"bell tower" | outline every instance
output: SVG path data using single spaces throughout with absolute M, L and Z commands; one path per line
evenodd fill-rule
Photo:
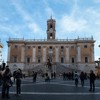
M 47 40 L 54 40 L 55 38 L 56 31 L 55 28 L 55 24 L 56 22 L 53 18 L 52 20 L 52 15 L 51 18 L 47 20 Z

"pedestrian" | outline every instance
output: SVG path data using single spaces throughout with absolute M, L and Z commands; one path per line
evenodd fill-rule
M 37 76 L 37 72 L 33 72 L 33 83 L 36 82 Z
M 33 84 L 34 82 L 34 75 L 35 73 L 34 70 L 32 74 L 33 78 Z
M 12 85 L 11 80 L 12 75 L 10 70 L 8 65 L 7 67 L 6 65 L 6 68 L 3 74 L 3 79 L 2 92 L 2 98 L 8 98 L 9 99 L 10 98 L 9 93 L 9 89 L 11 85 Z
M 20 96 L 21 92 L 21 83 L 22 73 L 21 69 L 18 69 L 16 72 L 15 79 L 16 77 L 16 95 L 19 96 Z
M 77 71 L 76 70 L 74 76 L 75 84 L 76 88 L 77 87 L 79 82 L 78 80 L 79 78 L 79 73 L 78 75 Z
M 85 76 L 83 70 L 80 75 L 81 84 L 82 88 L 84 86 L 84 82 Z
M 63 72 L 63 80 L 67 79 L 66 78 L 66 74 L 67 73 Z
M 94 70 L 90 70 L 90 87 L 89 91 L 93 91 L 94 93 L 95 89 L 95 81 L 96 77 L 93 71 Z
M 45 82 L 50 82 L 50 79 L 47 72 L 45 75 Z
M 2 72 L 0 68 L 0 87 L 2 84 L 2 80 L 3 76 L 2 78 Z
M 15 82 L 15 78 L 16 72 L 15 70 L 13 73 L 14 82 Z

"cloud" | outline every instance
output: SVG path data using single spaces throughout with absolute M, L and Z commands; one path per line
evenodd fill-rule
M 49 15 L 49 18 L 52 14 L 53 17 L 54 15 L 55 14 L 53 10 L 49 5 L 49 3 L 45 0 L 43 0 L 43 2 L 45 6 L 45 11 L 48 17 Z
M 77 2 L 80 0 L 74 0 L 74 5 L 73 3 L 72 9 L 70 13 L 71 14 L 66 14 L 62 15 L 61 19 L 59 21 L 59 29 L 62 30 L 61 33 L 79 32 L 82 33 L 84 32 L 85 34 L 85 32 L 89 34 L 93 33 L 92 34 L 94 35 L 97 34 L 97 31 L 99 31 L 100 23 L 100 11 L 99 11 L 100 9 L 95 8 L 94 6 L 83 9 L 81 8 L 79 4 L 81 3 Z M 95 34 L 94 33 L 95 31 Z
M 73 32 L 78 31 L 76 32 L 81 31 L 85 31 L 83 30 L 87 28 L 87 21 L 83 19 L 79 19 L 77 20 L 72 17 L 66 15 L 62 17 L 59 23 L 61 26 L 61 31 L 62 29 L 64 33 L 69 32 Z
M 88 21 L 86 19 L 85 20 L 81 14 L 81 12 L 79 8 L 78 1 L 79 0 L 74 0 L 71 13 L 68 15 L 67 14 L 63 15 L 62 16 L 62 17 L 59 22 L 60 28 L 61 31 L 62 29 L 62 33 L 73 32 L 81 32 L 85 30 L 89 27 L 88 25 Z
M 94 2 L 99 3 L 100 3 L 100 0 L 94 0 Z
M 0 23 L 0 30 L 1 34 L 3 34 L 3 37 L 13 36 L 17 36 L 20 37 L 22 35 L 20 34 L 19 33 L 19 32 L 22 27 L 17 25 L 1 25 Z M 3 32 L 4 33 L 2 33 L 2 32 Z M 5 33 L 7 34 L 4 34 Z
M 20 5 L 21 4 L 15 1 L 16 0 L 11 0 L 12 2 L 12 4 L 15 8 L 17 12 L 18 10 L 18 12 L 22 17 L 25 21 L 29 22 L 33 20 L 32 19 L 29 14 L 24 10 L 26 9 L 22 9 L 24 8 Z
M 89 17 L 89 14 L 92 19 L 94 19 L 92 18 L 97 19 L 98 18 L 99 20 L 100 16 L 100 10 L 99 12 L 97 8 L 97 10 L 94 8 L 88 8 L 86 11 L 86 13 Z
M 29 27 L 34 33 L 40 32 L 41 29 L 39 27 L 36 23 L 31 23 L 30 22 Z
M 21 16 L 25 23 L 24 25 L 28 26 L 26 27 L 30 29 L 31 33 L 41 32 L 40 31 L 41 29 L 38 25 L 33 19 L 29 13 L 24 9 L 26 8 L 24 8 L 20 5 L 21 4 L 13 0 L 12 1 L 12 3 L 16 9 L 17 12 L 18 10 L 18 12 Z

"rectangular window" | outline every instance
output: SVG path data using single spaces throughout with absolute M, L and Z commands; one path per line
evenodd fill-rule
M 52 46 L 50 46 L 49 49 L 52 49 Z
M 41 62 L 39 57 L 38 59 L 38 63 L 40 63 Z
M 18 46 L 17 45 L 14 46 L 17 50 Z
M 27 57 L 27 63 L 30 63 L 30 57 Z
M 38 46 L 38 49 L 41 49 L 41 46 Z
M 88 57 L 85 57 L 85 63 L 88 63 Z
M 61 46 L 61 49 L 64 49 L 64 46 Z
M 30 49 L 30 46 L 27 46 L 28 49 Z
M 84 48 L 87 48 L 87 45 L 84 45 Z
M 64 63 L 64 60 L 62 56 L 61 59 L 61 63 Z
M 72 56 L 72 63 L 74 63 L 74 58 Z
M 14 57 L 14 62 L 17 62 L 17 57 Z
M 65 52 L 64 51 L 64 46 L 61 46 L 61 53 Z

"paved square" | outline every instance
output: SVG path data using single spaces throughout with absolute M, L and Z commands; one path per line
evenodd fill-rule
M 92 92 L 87 91 L 89 90 L 89 80 L 86 80 L 85 82 L 85 86 L 83 87 L 82 88 L 79 82 L 79 86 L 76 88 L 74 84 L 74 81 L 72 80 L 68 80 L 64 81 L 61 79 L 52 80 L 49 82 L 45 82 L 44 79 L 38 79 L 36 83 L 34 83 L 32 82 L 32 78 L 27 78 L 22 80 L 22 92 L 20 96 L 16 96 L 15 93 L 16 95 L 16 88 L 15 83 L 10 89 L 10 100 L 99 100 L 100 98 L 100 80 L 96 80 L 96 91 L 94 93 Z M 0 86 L 0 91 L 1 91 L 1 87 Z M 1 97 L 0 100 L 2 100 Z M 1 92 L 0 93 L 1 95 Z

